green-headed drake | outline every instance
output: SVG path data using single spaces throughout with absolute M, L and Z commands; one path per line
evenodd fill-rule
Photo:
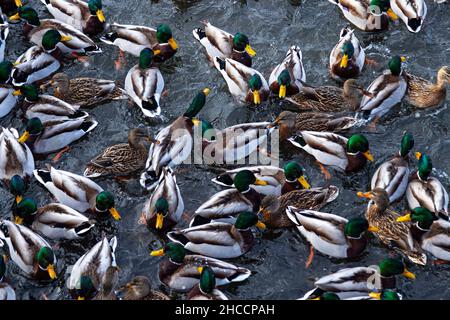
M 18 102 L 18 97 L 15 93 L 16 91 L 9 83 L 11 79 L 10 75 L 12 71 L 13 67 L 12 63 L 8 61 L 2 61 L 0 64 L 0 118 L 4 117 L 10 113 L 14 109 Z
M 201 273 L 200 278 L 200 283 L 196 286 L 188 293 L 187 300 L 229 300 L 227 296 L 223 292 L 216 288 L 216 277 L 213 270 L 208 266 L 203 267 L 199 267 L 198 270 Z
M 390 6 L 395 15 L 404 22 L 407 28 L 410 32 L 417 33 L 420 31 L 426 17 L 427 13 L 427 8 L 425 0 L 390 0 Z

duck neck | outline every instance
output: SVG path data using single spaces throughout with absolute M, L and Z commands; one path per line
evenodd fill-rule
M 367 244 L 367 239 L 365 235 L 361 235 L 360 237 L 356 238 L 351 237 L 347 237 L 349 247 L 347 250 L 347 254 L 348 258 L 356 257 L 360 255 L 365 249 Z
M 420 242 L 420 239 L 421 241 L 423 235 L 429 231 L 431 229 L 427 229 L 421 228 L 418 222 L 414 222 L 416 223 L 412 224 L 410 229 L 413 237 L 416 240 Z
M 381 285 L 382 289 L 395 289 L 396 287 L 396 279 L 394 276 L 386 277 L 385 277 L 381 275 L 380 277 L 381 281 Z
M 256 191 L 253 188 L 249 187 L 250 188 L 246 191 L 240 193 L 249 200 L 253 205 L 253 210 L 254 212 L 258 211 L 261 203 L 261 195 Z
M 346 168 L 345 170 L 349 172 L 352 172 L 357 171 L 362 168 L 363 168 L 367 161 L 367 160 L 361 152 L 353 153 L 351 153 L 347 152 L 348 163 Z

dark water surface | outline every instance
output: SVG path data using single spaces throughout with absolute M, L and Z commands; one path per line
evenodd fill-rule
M 163 23 L 169 23 L 180 46 L 179 52 L 162 70 L 169 96 L 161 101 L 165 118 L 162 122 L 145 120 L 138 106 L 132 106 L 125 101 L 106 104 L 89 111 L 100 124 L 86 139 L 75 143 L 55 166 L 79 174 L 84 171 L 86 162 L 109 145 L 126 141 L 128 129 L 141 125 L 149 125 L 156 132 L 184 112 L 196 91 L 208 86 L 212 89 L 205 107 L 199 116 L 212 122 L 218 128 L 255 120 L 271 120 L 281 111 L 276 102 L 264 105 L 256 109 L 238 105 L 228 93 L 226 84 L 219 72 L 208 65 L 203 48 L 192 36 L 192 30 L 200 25 L 199 21 L 207 19 L 215 25 L 233 33 L 239 31 L 249 35 L 252 46 L 257 52 L 253 65 L 268 78 L 273 66 L 280 62 L 291 45 L 295 44 L 301 46 L 308 84 L 334 84 L 327 72 L 329 54 L 339 37 L 339 32 L 347 23 L 336 7 L 325 0 L 283 1 L 279 0 L 243 1 L 193 1 L 103 0 L 105 14 L 109 22 L 153 26 Z M 317 253 L 310 268 L 305 269 L 305 262 L 310 248 L 294 229 L 266 233 L 248 254 L 230 262 L 250 269 L 256 273 L 245 282 L 222 289 L 231 298 L 256 299 L 292 299 L 300 297 L 313 286 L 314 279 L 346 267 L 374 265 L 390 254 L 389 250 L 379 246 L 375 240 L 361 258 L 353 262 L 332 260 Z M 377 132 L 369 132 L 363 129 L 369 140 L 376 162 L 358 173 L 350 176 L 333 170 L 330 183 L 340 187 L 340 197 L 323 210 L 347 217 L 365 212 L 366 202 L 356 197 L 356 191 L 368 189 L 370 179 L 376 167 L 397 151 L 402 132 L 407 129 L 415 136 L 416 149 L 426 152 L 432 157 L 435 168 L 433 172 L 449 190 L 450 152 L 448 98 L 446 104 L 436 111 L 414 111 L 406 103 L 397 108 L 379 124 Z M 383 70 L 389 57 L 394 54 L 406 55 L 408 59 L 406 66 L 409 71 L 429 79 L 435 79 L 438 68 L 450 63 L 450 7 L 449 3 L 438 5 L 428 0 L 428 13 L 425 26 L 419 34 L 409 33 L 403 23 L 392 26 L 389 31 L 381 34 L 369 34 L 356 31 L 368 57 L 381 63 L 376 67 L 367 67 L 359 80 L 365 87 Z M 149 248 L 157 248 L 163 244 L 163 240 L 137 223 L 142 207 L 149 194 L 142 190 L 137 180 L 120 183 L 113 179 L 95 180 L 104 188 L 116 194 L 117 206 L 123 218 L 121 222 L 103 221 L 98 224 L 99 230 L 104 230 L 109 237 L 115 234 L 118 238 L 117 259 L 120 270 L 120 282 L 124 283 L 137 275 L 146 275 L 163 290 L 168 291 L 158 280 L 157 272 L 160 258 L 149 257 Z M 41 299 L 44 293 L 49 299 L 69 298 L 65 287 L 66 269 L 72 264 L 102 236 L 99 231 L 91 237 L 80 242 L 51 243 L 55 246 L 60 274 L 58 282 L 50 285 L 27 280 L 13 263 L 9 263 L 9 277 L 20 299 Z M 417 280 L 398 279 L 398 286 L 407 299 L 450 299 L 449 266 L 434 266 L 429 263 L 426 267 L 410 266 L 410 270 L 416 273 Z M 209 181 L 217 170 L 202 166 L 182 166 L 177 169 L 177 178 L 187 211 L 191 213 L 202 203 L 221 188 Z M 128 56 L 128 62 L 122 70 L 116 72 L 113 62 L 118 52 L 116 48 L 100 43 L 104 53 L 91 58 L 88 66 L 76 63 L 65 66 L 64 71 L 73 77 L 88 76 L 117 80 L 122 84 L 129 69 L 138 62 L 136 58 Z M 312 186 L 324 185 L 323 177 L 311 158 L 287 145 L 281 147 L 282 162 L 295 159 L 302 163 Z M 7 57 L 13 60 L 30 46 L 21 33 L 21 24 L 11 27 L 7 47 Z M 50 195 L 34 180 L 28 193 L 42 205 L 51 201 Z M 12 198 L 6 190 L 0 188 L 1 217 L 9 217 Z M 22 132 L 21 111 L 17 111 L 0 120 L 0 125 L 17 127 Z M 40 1 L 30 0 L 43 18 L 49 16 Z M 36 162 L 36 168 L 43 168 L 50 160 Z M 395 205 L 399 210 L 406 206 L 406 201 Z M 176 299 L 184 295 L 171 294 Z

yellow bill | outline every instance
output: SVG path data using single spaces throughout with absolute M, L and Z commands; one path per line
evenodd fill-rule
M 407 60 L 408 59 L 404 56 L 401 56 L 400 58 L 401 62 L 406 62 Z
M 18 7 L 22 7 L 23 5 L 21 1 L 22 0 L 15 0 L 15 5 Z
M 376 233 L 380 231 L 381 230 L 377 227 L 370 225 L 369 224 L 368 231 Z
M 77 300 L 85 300 L 85 298 L 80 296 L 78 296 Z
M 199 119 L 193 118 L 191 120 L 194 125 L 195 126 L 199 126 L 201 121 Z
M 157 55 L 161 54 L 161 50 L 157 49 L 155 49 L 154 51 L 153 49 L 153 54 L 156 55 Z
M 254 55 L 255 57 L 256 53 L 253 49 L 248 43 L 245 48 L 245 50 L 249 55 L 253 57 Z
M 102 10 L 98 10 L 96 13 L 96 17 L 97 16 L 99 21 L 103 23 L 104 22 L 106 21 L 104 14 Z
M 21 19 L 19 13 L 17 13 L 9 17 L 9 20 L 13 21 L 17 21 Z
M 208 96 L 210 92 L 210 89 L 208 88 L 205 88 L 205 90 L 204 88 L 202 92 L 206 95 L 204 96 Z
M 155 228 L 158 229 L 162 229 L 163 225 L 163 223 L 164 217 L 162 213 L 157 213 L 156 223 Z
M 263 222 L 259 221 L 256 223 L 256 227 L 262 230 L 266 229 L 266 226 Z
M 422 155 L 422 153 L 420 152 L 415 152 L 415 156 L 417 160 L 421 160 L 420 159 Z
M 13 61 L 13 66 L 16 67 L 21 64 L 19 61 L 15 61 L 14 63 Z
M 164 256 L 165 252 L 164 253 L 164 249 L 158 249 L 160 250 L 155 250 L 150 253 L 151 256 L 159 257 L 160 256 Z
M 22 93 L 20 89 L 19 90 L 15 90 L 12 94 L 15 96 L 23 95 L 22 94 Z
M 258 213 L 259 214 L 261 214 L 263 216 L 264 220 L 268 220 L 270 217 L 270 213 L 267 209 L 261 208 L 260 209 Z
M 349 58 L 347 54 L 344 54 L 341 60 L 340 67 L 342 68 L 346 68 L 348 65 L 348 58 Z
M 372 162 L 374 161 L 374 157 L 373 156 L 370 152 L 369 150 L 363 153 L 364 157 L 366 157 L 366 159 Z
M 286 96 L 287 89 L 286 85 L 281 85 L 279 91 L 279 98 L 285 98 Z
M 395 14 L 391 8 L 390 7 L 387 11 L 387 14 L 391 19 L 392 20 L 394 21 L 399 19 L 397 15 Z
M 258 90 L 254 90 L 253 92 L 253 96 L 254 104 L 257 105 L 261 104 L 261 100 L 260 95 Z
M 15 199 L 17 204 L 19 203 L 23 200 L 23 196 L 19 195 L 17 195 Z
M 370 192 L 364 192 L 358 191 L 357 194 L 358 197 L 370 199 L 372 198 L 372 193 Z
M 197 271 L 201 274 L 204 268 L 201 266 L 197 268 Z
M 72 40 L 72 37 L 70 36 L 61 36 L 61 42 L 67 42 Z
M 50 279 L 54 280 L 55 278 L 56 280 L 57 276 L 53 265 L 51 264 L 47 267 L 47 271 L 49 275 Z
M 310 300 L 314 300 L 319 301 L 320 299 L 320 297 L 315 297 L 317 298 L 307 299 Z
M 411 214 L 407 214 L 405 215 L 400 217 L 395 220 L 398 222 L 406 222 L 411 221 Z
M 405 268 L 402 274 L 404 276 L 410 279 L 414 279 L 416 278 L 415 274 L 409 271 Z
M 177 50 L 178 49 L 178 45 L 176 41 L 175 41 L 173 37 L 169 39 L 168 43 L 173 50 Z
M 29 139 L 30 135 L 31 134 L 27 131 L 26 130 L 18 140 L 20 143 L 24 143 Z
M 370 292 L 372 293 L 369 293 L 369 296 L 372 298 L 379 300 L 381 299 L 381 293 L 374 292 Z
M 297 180 L 302 186 L 305 189 L 310 189 L 310 185 L 307 181 L 304 176 L 300 176 Z
M 20 225 L 23 224 L 23 218 L 16 216 L 15 219 L 15 223 Z
M 258 179 L 256 179 L 254 184 L 256 185 L 265 186 L 269 184 L 266 182 L 266 181 Z
M 115 208 L 111 208 L 110 210 L 109 208 L 109 211 L 112 216 L 115 220 L 120 220 L 121 218 L 120 214 L 119 213 Z

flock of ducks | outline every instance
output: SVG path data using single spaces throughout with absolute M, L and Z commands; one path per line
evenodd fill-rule
M 450 262 L 450 224 L 448 220 L 448 194 L 439 180 L 432 175 L 433 164 L 428 155 L 419 152 L 409 155 L 414 148 L 414 137 L 406 131 L 400 141 L 399 151 L 378 167 L 371 180 L 370 190 L 356 195 L 369 200 L 366 214 L 347 218 L 319 210 L 339 197 L 339 188 L 335 186 L 311 187 L 300 164 L 292 160 L 280 168 L 272 166 L 242 167 L 219 174 L 212 182 L 225 187 L 195 210 L 187 229 L 174 228 L 184 216 L 184 203 L 173 168 L 192 154 L 194 129 L 203 132 L 203 149 L 215 147 L 221 160 L 226 160 L 228 150 L 242 160 L 257 150 L 277 128 L 281 138 L 316 159 L 326 179 L 330 178 L 327 166 L 352 174 L 375 159 L 370 152 L 368 139 L 360 133 L 347 137 L 337 134 L 355 126 L 377 121 L 404 99 L 414 108 L 431 108 L 441 106 L 446 100 L 446 86 L 450 81 L 450 69 L 445 66 L 438 71 L 436 84 L 407 72 L 402 67 L 405 57 L 393 56 L 388 63 L 388 69 L 374 80 L 368 88 L 361 87 L 355 80 L 370 63 L 354 31 L 349 26 L 342 29 L 329 61 L 329 75 L 344 87 L 307 85 L 300 46 L 291 46 L 280 64 L 274 66 L 268 81 L 252 65 L 253 50 L 248 37 L 242 33 L 231 34 L 205 20 L 202 27 L 193 30 L 193 36 L 204 48 L 211 65 L 222 75 L 232 96 L 242 104 L 259 105 L 270 99 L 280 99 L 290 111 L 284 111 L 273 121 L 241 124 L 218 131 L 197 116 L 206 103 L 209 88 L 197 92 L 184 113 L 153 137 L 143 127 L 130 130 L 127 143 L 110 146 L 87 164 L 84 174 L 80 175 L 51 167 L 35 169 L 34 156 L 58 152 L 55 161 L 73 143 L 95 129 L 99 123 L 83 110 L 115 99 L 131 99 L 147 118 L 161 116 L 160 98 L 164 96 L 164 82 L 159 66 L 178 52 L 178 45 L 169 26 L 164 24 L 154 28 L 113 23 L 107 27 L 101 0 L 40 0 L 54 18 L 42 20 L 35 10 L 18 0 L 2 0 L 0 20 L 0 117 L 4 117 L 17 107 L 22 109 L 26 124 L 21 136 L 16 128 L 3 128 L 0 137 L 0 178 L 15 198 L 10 219 L 0 220 L 0 243 L 5 249 L 5 256 L 0 258 L 0 299 L 16 299 L 13 287 L 4 277 L 9 259 L 28 277 L 38 281 L 53 281 L 62 274 L 57 267 L 57 258 L 48 240 L 78 241 L 97 227 L 96 219 L 121 218 L 115 207 L 115 196 L 92 180 L 99 177 L 122 177 L 140 173 L 141 186 L 151 192 L 138 221 L 168 240 L 163 248 L 150 252 L 151 256 L 165 256 L 159 267 L 159 280 L 174 291 L 187 293 L 187 299 L 229 299 L 216 287 L 249 279 L 252 271 L 221 260 L 241 257 L 255 245 L 254 228 L 296 228 L 312 247 L 307 265 L 311 264 L 314 251 L 333 258 L 350 259 L 360 256 L 371 242 L 370 232 L 384 245 L 398 253 L 398 257 L 381 260 L 377 271 L 372 267 L 347 268 L 319 279 L 303 299 L 377 299 L 394 300 L 403 298 L 396 288 L 395 276 L 415 277 L 406 267 L 403 257 L 418 265 L 427 264 L 427 254 L 442 262 Z M 76 261 L 66 282 L 69 293 L 76 299 L 170 299 L 165 294 L 153 289 L 147 276 L 137 276 L 124 286 L 118 286 L 118 268 L 115 257 L 117 238 L 104 237 Z M 330 0 L 354 26 L 364 31 L 384 31 L 391 20 L 401 19 L 410 32 L 420 32 L 428 10 L 423 0 Z M 127 54 L 137 57 L 139 62 L 127 73 L 123 90 L 114 81 L 90 78 L 71 78 L 58 70 L 73 59 L 84 61 L 88 55 L 101 53 L 101 48 L 90 38 L 102 34 L 100 41 L 120 48 L 116 66 L 120 69 Z M 8 21 L 22 21 L 25 34 L 33 45 L 14 62 L 3 60 L 9 29 Z M 54 202 L 41 206 L 25 194 L 31 179 L 35 179 L 52 195 Z M 232 136 L 240 128 L 248 139 L 239 145 L 222 143 L 218 135 Z M 403 214 L 395 212 L 390 205 L 406 197 L 409 210 Z M 376 274 L 382 285 L 375 291 L 366 284 Z M 173 139 L 178 129 L 184 129 L 184 134 Z M 44 91 L 53 88 L 53 95 Z M 263 129 L 267 135 L 257 135 Z

